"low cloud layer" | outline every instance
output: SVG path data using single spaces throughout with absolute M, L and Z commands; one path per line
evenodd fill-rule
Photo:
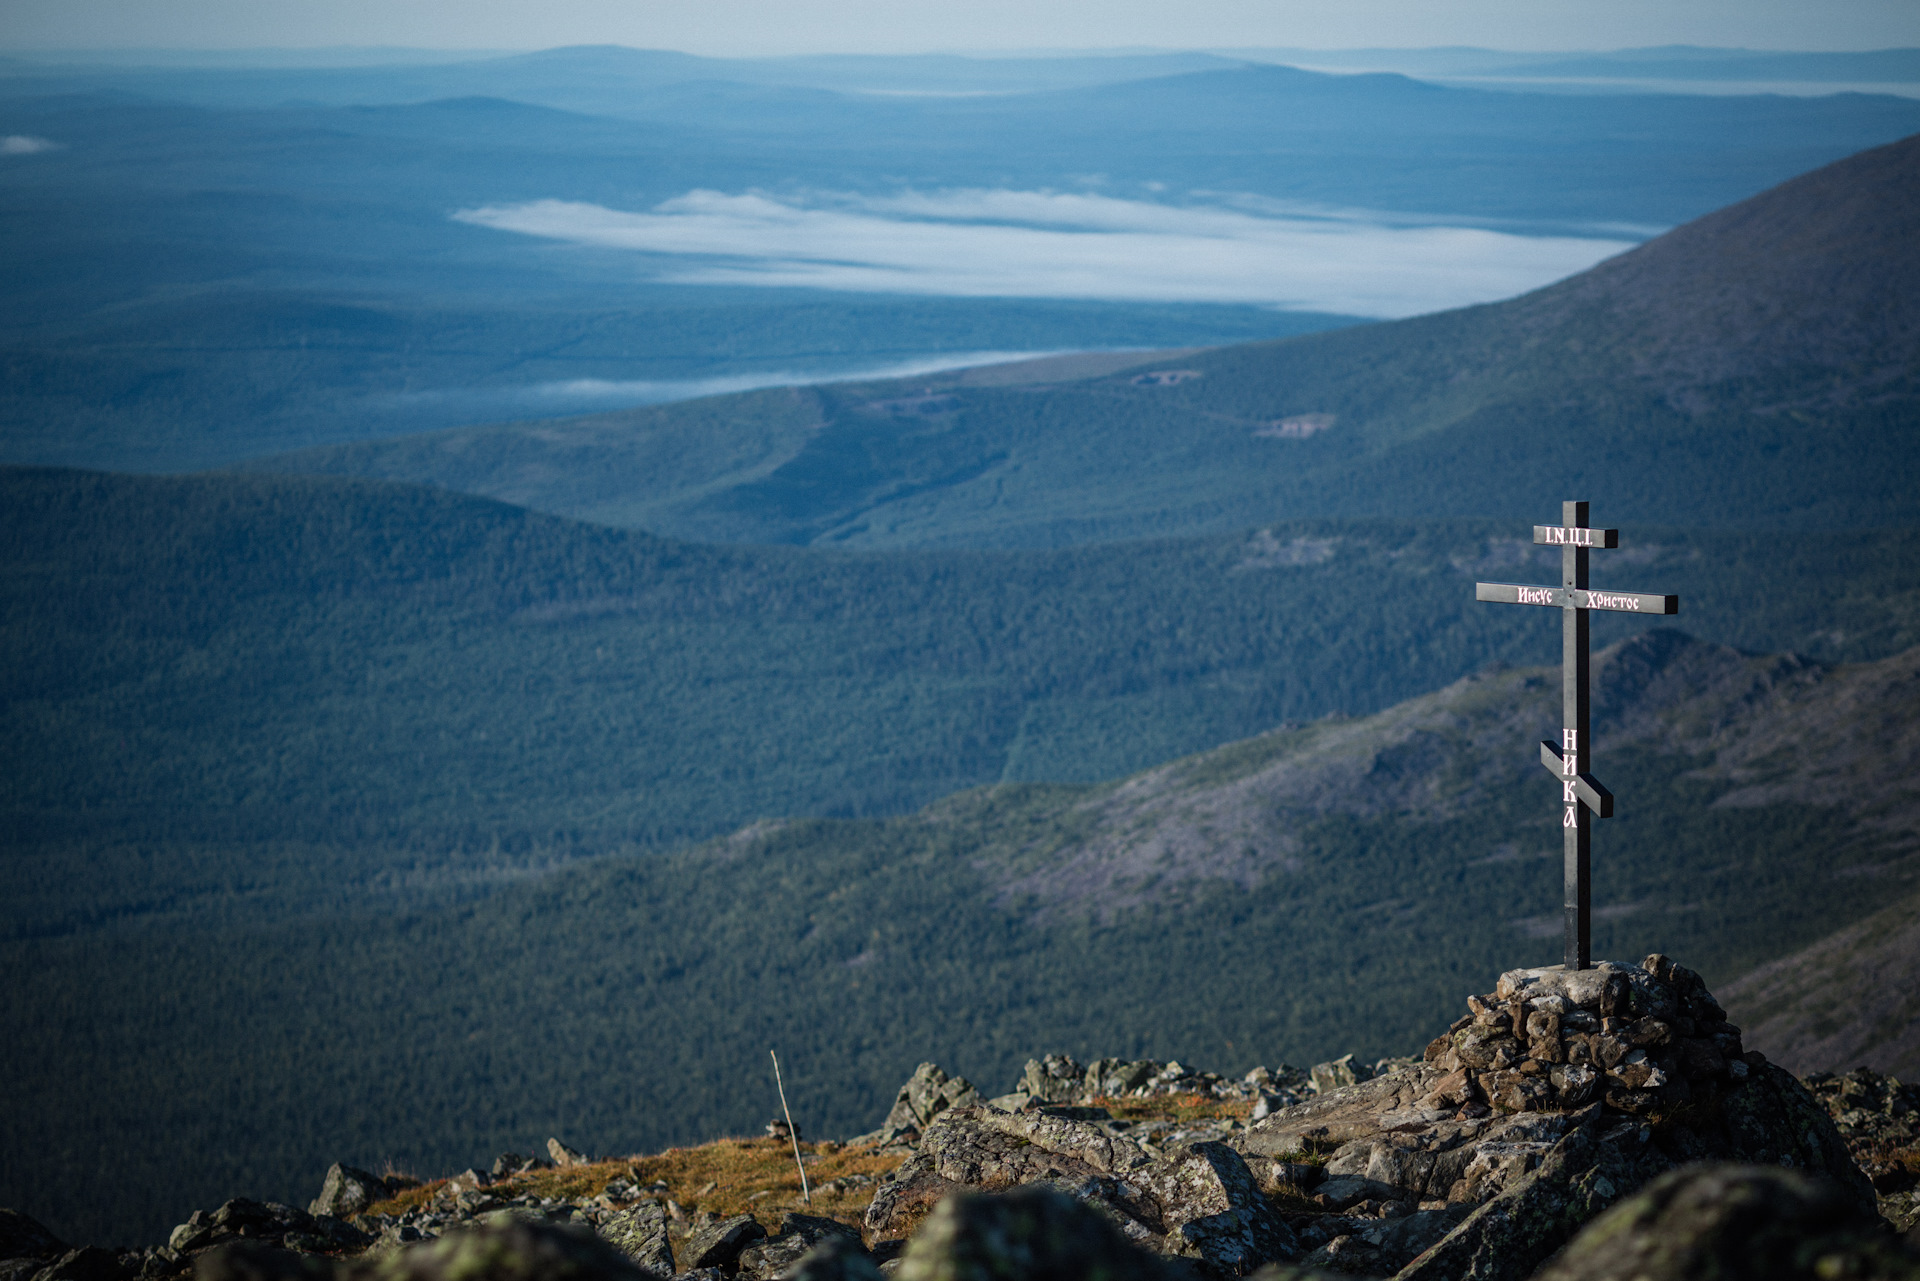
M 453 216 L 471 224 L 557 240 L 666 257 L 648 265 L 653 278 L 676 283 L 777 286 L 910 294 L 1240 303 L 1390 319 L 1513 296 L 1585 269 L 1634 243 L 1612 237 L 1530 236 L 1474 227 L 1423 225 L 1360 213 L 1276 214 L 1248 205 L 1177 206 L 1089 195 L 1000 190 L 967 190 L 875 197 L 823 197 L 807 202 L 697 190 L 639 213 L 558 199 L 463 210 Z
M 19 156 L 35 154 L 58 149 L 59 144 L 44 138 L 26 135 L 7 135 L 0 138 L 0 156 Z

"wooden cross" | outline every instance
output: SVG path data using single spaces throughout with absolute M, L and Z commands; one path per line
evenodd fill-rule
M 1613 816 L 1613 797 L 1590 773 L 1590 694 L 1589 609 L 1668 615 L 1677 614 L 1680 599 L 1675 595 L 1589 590 L 1589 550 L 1618 547 L 1618 530 L 1588 528 L 1588 502 L 1565 501 L 1561 526 L 1534 526 L 1534 544 L 1562 547 L 1562 586 L 1555 588 L 1496 583 L 1476 583 L 1477 601 L 1560 607 L 1563 611 L 1563 726 L 1560 744 L 1541 741 L 1541 763 L 1560 779 L 1564 849 L 1564 968 L 1575 970 L 1591 968 L 1591 858 L 1592 818 Z

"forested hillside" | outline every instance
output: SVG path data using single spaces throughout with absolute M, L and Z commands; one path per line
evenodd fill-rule
M 1551 657 L 1558 630 L 1543 612 L 1476 605 L 1474 578 L 1553 578 L 1552 552 L 1524 542 L 1528 528 L 1486 523 L 1276 524 L 1227 538 L 1017 553 L 868 554 L 695 545 L 579 524 L 462 496 L 367 482 L 232 476 L 166 479 L 20 470 L 0 476 L 4 625 L 5 930 L 53 935 L 131 914 L 286 912 L 472 893 L 528 868 L 618 848 L 660 849 L 760 818 L 897 814 L 960 789 L 998 781 L 1095 782 L 1291 720 L 1368 712 L 1493 664 Z M 1629 530 L 1623 551 L 1598 555 L 1597 584 L 1680 592 L 1685 624 L 1701 635 L 1758 650 L 1797 649 L 1828 658 L 1874 658 L 1919 642 L 1911 532 L 1798 536 Z M 1601 641 L 1644 629 L 1637 619 L 1600 619 Z

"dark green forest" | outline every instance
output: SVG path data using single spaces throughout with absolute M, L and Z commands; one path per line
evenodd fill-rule
M 500 877 L 610 848 L 666 848 L 766 817 L 896 815 L 963 788 L 1000 781 L 1096 782 L 1292 720 L 1369 712 L 1494 663 L 1550 659 L 1558 642 L 1551 617 L 1474 604 L 1474 577 L 1553 581 L 1552 554 L 1518 541 L 1530 531 L 1491 523 L 1283 523 L 1253 535 L 1016 553 L 956 552 L 877 555 L 685 544 L 434 491 L 351 481 L 245 477 L 158 479 L 16 469 L 0 506 L 4 672 L 5 931 L 55 935 L 133 913 L 283 913 L 476 891 Z M 1759 535 L 1633 529 L 1596 584 L 1680 592 L 1690 630 L 1754 650 L 1796 649 L 1833 659 L 1877 657 L 1917 643 L 1913 532 Z M 1645 624 L 1598 619 L 1600 644 Z

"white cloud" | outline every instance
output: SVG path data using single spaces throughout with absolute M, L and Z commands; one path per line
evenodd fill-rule
M 0 138 L 0 156 L 13 156 L 30 155 L 57 149 L 60 145 L 48 139 L 26 135 L 7 135 Z
M 1391 318 L 1508 297 L 1567 276 L 1631 246 L 1632 241 L 1594 236 L 1530 236 L 1479 227 L 1407 224 L 1404 216 L 1373 216 L 1360 211 L 1268 212 L 1247 201 L 1186 207 L 1094 195 L 1002 190 L 908 192 L 886 197 L 820 196 L 804 201 L 696 190 L 639 213 L 556 199 L 459 211 L 455 218 L 481 226 L 581 244 L 671 256 L 650 266 L 655 278 L 680 283 L 806 287 L 862 292 L 1243 303 Z

